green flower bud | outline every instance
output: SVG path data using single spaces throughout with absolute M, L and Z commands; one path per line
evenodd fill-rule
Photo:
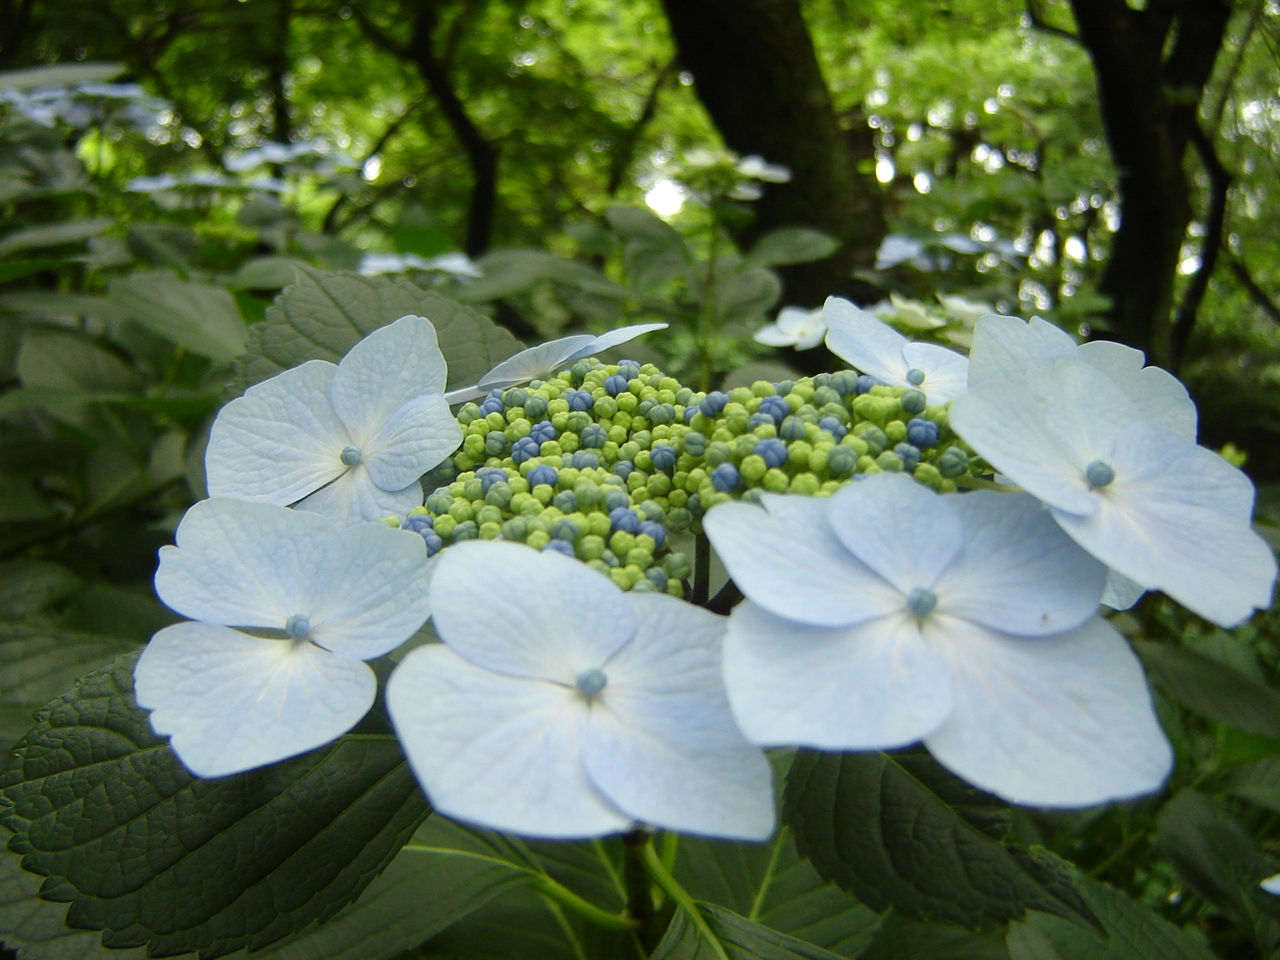
M 902 472 L 904 468 L 903 460 L 897 454 L 890 450 L 886 450 L 876 457 L 876 462 L 882 471 L 889 472 Z
M 501 534 L 504 539 L 515 541 L 523 541 L 527 535 L 529 529 L 529 525 L 526 519 L 522 517 L 514 517 L 505 521 L 501 526 Z
M 664 523 L 669 532 L 673 534 L 682 533 L 689 529 L 693 521 L 693 512 L 686 507 L 672 507 L 668 509 Z
M 769 468 L 762 456 L 753 454 L 743 458 L 739 467 L 742 479 L 749 485 L 758 485 Z
M 504 430 L 507 425 L 507 421 L 502 413 L 495 412 L 489 414 L 485 417 L 485 421 L 489 426 L 491 430 Z
M 601 506 L 603 499 L 603 492 L 598 485 L 587 480 L 580 480 L 573 485 L 573 491 L 578 508 L 586 511 L 595 510 Z
M 486 456 L 486 442 L 484 437 L 480 435 L 469 435 L 464 438 L 462 447 L 463 453 L 472 458 L 480 458 Z
M 504 509 L 508 508 L 514 495 L 508 482 L 499 481 L 492 484 L 484 497 L 485 503 Z
M 942 475 L 934 465 L 922 462 L 918 464 L 913 473 L 913 478 L 919 482 L 935 490 L 940 490 L 943 479 Z
M 842 478 L 850 476 L 856 468 L 858 456 L 849 446 L 840 445 L 833 448 L 827 456 L 827 468 L 830 474 L 834 477 Z
M 636 566 L 642 571 L 653 563 L 653 559 L 651 550 L 640 547 L 635 547 L 626 553 L 625 564 L 628 566 Z
M 867 444 L 867 454 L 873 457 L 883 452 L 888 443 L 888 439 L 883 431 L 873 423 L 865 422 L 855 425 L 854 432 Z
M 809 496 L 815 495 L 820 487 L 820 480 L 812 473 L 807 472 L 795 475 L 791 480 L 788 488 L 788 492 Z
M 619 556 L 625 556 L 627 552 L 635 546 L 635 539 L 634 535 L 621 530 L 615 532 L 609 537 L 608 544 L 610 549 Z
M 851 432 L 844 437 L 841 441 L 841 445 L 850 449 L 854 452 L 856 456 L 861 456 L 867 454 L 869 449 L 868 444 L 865 440 Z
M 770 468 L 765 473 L 760 484 L 764 489 L 771 492 L 780 493 L 786 492 L 790 484 L 790 477 L 782 470 L 778 468 Z
M 813 446 L 806 441 L 794 441 L 788 445 L 788 463 L 794 469 L 807 469 L 810 462 L 810 457 L 813 452 Z
M 902 395 L 899 402 L 903 411 L 914 416 L 923 413 L 926 407 L 926 399 L 925 394 L 917 390 L 907 390 Z
M 469 402 L 462 405 L 456 415 L 456 419 L 464 426 L 470 425 L 474 421 L 482 419 L 478 406 L 473 402 Z
M 969 470 L 969 457 L 967 452 L 959 446 L 951 446 L 945 450 L 937 460 L 937 468 L 942 477 L 952 479 L 962 476 Z
M 729 444 L 721 442 L 713 442 L 706 447 L 705 454 L 705 460 L 707 464 L 713 467 L 728 461 L 732 458 L 732 449 Z
M 615 398 L 620 412 L 632 413 L 637 409 L 639 401 L 635 394 L 629 392 L 625 392 L 620 394 Z
M 503 432 L 507 439 L 513 443 L 517 440 L 529 435 L 533 426 L 527 419 L 522 418 L 518 418 L 509 423 Z
M 471 503 L 465 500 L 456 500 L 450 507 L 448 513 L 454 520 L 460 522 L 472 520 L 474 516 L 474 511 Z
M 546 546 L 546 544 L 550 542 L 551 538 L 550 534 L 542 530 L 535 529 L 530 532 L 525 541 L 530 546 L 539 550 Z
M 555 418 L 568 413 L 570 408 L 567 400 L 558 397 L 548 402 L 548 416 L 555 425 Z M 558 424 L 556 429 L 563 429 Z
M 492 540 L 498 539 L 502 533 L 502 524 L 495 522 L 489 522 L 480 524 L 478 532 L 481 539 Z
M 673 489 L 664 495 L 667 499 L 670 507 L 680 508 L 684 506 L 688 496 L 687 492 L 683 487 L 683 483 L 678 476 L 672 479 Z
M 769 439 L 777 437 L 777 427 L 770 423 L 767 423 L 759 425 L 751 430 L 751 435 L 759 439 Z
M 612 529 L 608 514 L 601 512 L 588 513 L 585 529 L 588 534 L 599 537 L 603 540 L 608 538 Z
M 746 407 L 740 402 L 731 402 L 725 406 L 721 416 L 721 423 L 735 435 L 739 435 L 747 431 L 750 415 Z
M 646 488 L 650 496 L 655 497 L 664 497 L 672 492 L 673 480 L 666 475 L 661 473 L 655 473 L 649 477 L 646 483 Z
M 626 479 L 626 485 L 628 490 L 633 493 L 638 490 L 645 487 L 649 478 L 645 472 L 637 469 L 632 471 Z

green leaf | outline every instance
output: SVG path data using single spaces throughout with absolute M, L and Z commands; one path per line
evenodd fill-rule
M 11 618 L 25 617 L 68 597 L 82 585 L 80 578 L 65 567 L 49 561 L 19 559 L 0 564 L 0 617 Z
M 32 712 L 72 685 L 77 677 L 89 670 L 103 665 L 136 645 L 117 637 L 96 633 L 69 629 L 51 624 L 7 621 L 0 621 L 0 671 L 6 680 L 0 690 L 0 706 L 25 706 Z
M 229 390 L 234 395 L 258 382 L 314 358 L 338 362 L 353 345 L 373 331 L 411 313 L 431 319 L 449 367 L 449 388 L 471 385 L 496 364 L 517 352 L 522 346 L 509 331 L 472 310 L 400 278 L 370 277 L 300 268 L 297 282 L 285 289 L 266 313 L 266 319 L 251 329 L 245 356 L 239 361 Z
M 800 751 L 787 778 L 783 818 L 795 835 L 797 848 L 823 876 L 851 892 L 877 912 L 892 906 L 915 919 L 948 921 L 975 928 L 987 920 L 1021 917 L 1027 909 L 1037 909 L 1092 923 L 1087 907 L 1075 892 L 1064 865 L 1050 854 L 1029 852 L 1003 840 L 1009 831 L 1009 811 L 1001 802 L 952 777 L 923 752 L 836 754 Z
M 675 876 L 694 898 L 722 905 L 751 920 L 846 957 L 857 957 L 866 948 L 880 923 L 880 916 L 821 878 L 811 864 L 799 857 L 787 828 L 782 828 L 771 842 L 765 845 L 728 842 L 694 837 L 681 838 Z
M 125 947 L 148 945 L 154 956 L 199 950 L 208 959 L 245 947 L 257 949 L 332 915 L 357 897 L 391 859 L 427 814 L 427 806 L 392 737 L 347 735 L 329 746 L 266 768 L 212 780 L 199 780 L 186 771 L 132 699 L 132 655 L 82 679 L 75 689 L 39 712 L 37 726 L 15 749 L 16 760 L 0 775 L 0 800 L 9 807 L 4 824 L 17 834 L 10 848 L 24 855 L 23 867 L 48 876 L 41 895 L 70 902 L 69 925 L 104 930 L 103 945 Z
M 510 864 L 500 862 L 467 844 L 465 835 L 438 816 L 425 822 L 382 874 L 370 884 L 358 900 L 326 922 L 252 955 L 257 960 L 387 960 L 424 942 L 498 896 L 528 883 L 528 875 Z
M 1216 960 L 1216 955 L 1193 935 L 1182 930 L 1114 888 L 1083 878 L 1078 878 L 1077 887 L 1091 910 L 1103 925 L 1107 936 L 1052 915 L 1031 911 L 1024 920 L 1011 924 L 1007 940 L 1010 960 Z
M 36 489 L 30 479 L 0 472 L 0 523 L 32 521 L 50 519 L 58 515 L 57 510 Z
M 1276 909 L 1274 896 L 1259 887 L 1261 880 L 1280 872 L 1280 860 L 1263 853 L 1248 832 L 1225 810 L 1195 790 L 1182 790 L 1163 808 L 1158 821 L 1158 843 L 1195 893 L 1221 909 L 1252 934 L 1260 950 L 1267 956 L 1280 942 L 1280 922 L 1272 914 Z
M 244 351 L 248 330 L 233 296 L 223 288 L 179 280 L 165 275 L 136 276 L 114 279 L 109 286 L 110 294 L 123 313 L 157 335 L 200 356 L 204 356 L 219 364 L 229 364 Z
M 44 258 L 29 260 L 19 260 L 0 263 L 0 284 L 7 283 L 31 274 L 64 266 L 66 261 L 55 258 Z
M 721 323 L 743 322 L 758 318 L 776 303 L 781 294 L 781 283 L 776 274 L 769 270 L 761 268 L 753 268 L 731 274 L 718 282 L 715 288 L 715 313 Z
M 624 237 L 624 258 L 629 283 L 635 289 L 653 292 L 665 282 L 675 277 L 689 275 L 694 259 L 680 234 L 655 215 L 640 207 L 609 207 L 605 215 L 610 226 Z
M 249 260 L 240 267 L 228 283 L 232 288 L 242 290 L 274 290 L 282 288 L 294 282 L 298 274 L 298 269 L 305 266 L 305 262 L 294 258 L 269 256 Z
M 1253 762 L 1244 764 L 1232 770 L 1228 776 L 1227 783 L 1228 790 L 1233 794 L 1274 812 L 1280 813 L 1280 758 L 1268 757 Z
M 33 327 L 26 330 L 17 361 L 18 372 L 25 388 L 47 388 L 57 391 L 132 391 L 141 386 L 141 379 L 137 372 L 116 354 L 90 338 L 69 330 Z
M 0 293 L 0 310 L 33 315 L 42 318 L 114 317 L 117 312 L 109 299 L 103 296 L 44 290 L 11 290 Z
M 71 221 L 25 228 L 13 231 L 0 238 L 0 257 L 5 257 L 26 250 L 58 246 L 78 242 L 98 234 L 112 226 L 113 221 L 106 219 L 91 219 L 87 220 Z
M 743 265 L 747 267 L 771 267 L 815 261 L 828 257 L 839 248 L 839 240 L 827 234 L 807 227 L 785 227 L 770 232 L 763 236 L 743 259 Z
M 1137 640 L 1134 644 L 1156 687 L 1196 714 L 1237 729 L 1273 738 L 1280 737 L 1280 692 L 1218 661 L 1171 644 Z
M 698 906 L 724 954 L 732 960 L 839 960 L 839 955 L 749 920 L 730 910 L 715 904 L 703 903 Z M 684 910 L 677 910 L 662 940 L 651 956 L 651 960 L 718 960 L 719 955 Z
M 871 945 L 858 960 L 1010 960 L 1002 930 L 977 932 L 946 924 L 918 922 L 892 911 L 886 918 Z

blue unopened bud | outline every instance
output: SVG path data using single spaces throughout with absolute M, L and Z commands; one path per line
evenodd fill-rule
M 907 438 L 910 443 L 919 448 L 924 449 L 930 448 L 936 444 L 939 436 L 939 425 L 932 421 L 920 418 L 912 418 L 907 425 Z
M 920 462 L 921 452 L 918 448 L 907 442 L 900 442 L 894 447 L 893 452 L 901 458 L 904 471 L 908 472 L 912 472 Z
M 791 393 L 795 386 L 795 380 L 784 380 L 773 384 L 774 390 L 777 395 L 785 397 L 787 394 Z
M 775 426 L 791 414 L 791 408 L 785 399 L 780 396 L 775 395 L 762 398 L 758 413 L 768 415 Z
M 629 476 L 635 468 L 633 463 L 627 460 L 623 460 L 616 463 L 611 467 L 611 471 L 614 475 L 618 476 L 624 480 Z
M 542 548 L 543 552 L 550 551 L 558 552 L 571 558 L 575 558 L 575 549 L 573 543 L 559 538 L 553 538 Z
M 634 510 L 625 507 L 610 510 L 609 517 L 612 531 L 620 530 L 633 534 L 639 532 L 641 522 L 639 516 Z
M 594 404 L 594 399 L 589 391 L 583 390 L 576 390 L 564 394 L 562 398 L 568 402 L 570 411 L 581 412 L 591 411 Z
M 523 407 L 528 398 L 527 392 L 523 389 L 518 387 L 514 387 L 505 391 L 502 396 L 503 403 L 508 407 Z
M 917 368 L 909 368 L 906 373 L 905 378 L 910 385 L 915 386 L 919 386 L 924 383 L 926 376 L 925 372 Z
M 604 487 L 603 503 L 604 507 L 610 514 L 619 509 L 624 509 L 629 507 L 631 503 L 631 498 L 625 489 L 617 487 Z
M 487 456 L 496 457 L 505 456 L 510 446 L 510 442 L 506 436 L 500 431 L 492 431 L 485 436 L 485 452 Z
M 684 436 L 682 443 L 683 451 L 692 456 L 698 457 L 702 456 L 706 449 L 707 443 L 707 438 L 703 434 L 696 431 L 691 431 Z
M 705 398 L 699 403 L 698 408 L 703 415 L 710 417 L 718 416 L 723 410 L 725 406 L 729 401 L 728 395 L 719 391 L 714 391 L 707 394 Z
M 906 601 L 908 610 L 917 617 L 924 618 L 934 610 L 938 599 L 936 593 L 931 589 L 924 587 L 916 587 L 908 594 Z
M 607 430 L 599 424 L 591 423 L 582 428 L 580 434 L 580 442 L 582 447 L 596 449 L 603 448 L 608 441 Z
M 840 394 L 829 386 L 825 386 L 815 390 L 810 402 L 817 408 L 821 408 L 829 404 L 839 404 L 841 400 Z
M 919 414 L 924 412 L 927 402 L 925 394 L 918 390 L 910 389 L 904 392 L 900 400 L 901 408 L 906 412 L 910 414 Z
M 504 410 L 504 406 L 500 398 L 488 397 L 478 407 L 480 413 L 486 416 L 493 413 L 502 413 Z
M 652 537 L 657 547 L 662 547 L 665 541 L 666 535 L 666 530 L 661 524 L 653 521 L 642 521 L 639 525 L 638 532 Z
M 858 457 L 854 449 L 841 445 L 832 449 L 828 455 L 827 468 L 833 478 L 841 479 L 850 476 L 855 470 Z
M 473 520 L 466 520 L 456 524 L 452 534 L 452 539 L 456 542 L 475 539 L 478 537 L 478 524 Z
M 598 468 L 600 464 L 599 455 L 592 450 L 578 450 L 573 453 L 570 461 L 572 466 L 577 469 L 591 469 Z
M 538 456 L 540 452 L 540 443 L 529 435 L 516 441 L 511 448 L 511 456 L 515 463 L 519 464 Z
M 826 431 L 831 434 L 838 440 L 842 439 L 849 431 L 841 421 L 834 417 L 828 416 L 821 419 L 818 424 L 819 428 Z
M 594 668 L 581 672 L 575 680 L 576 687 L 583 696 L 589 699 L 593 698 L 600 694 L 607 685 L 607 676 L 604 671 Z
M 717 492 L 728 493 L 737 489 L 740 484 L 741 480 L 738 468 L 728 461 L 716 467 L 710 474 L 710 479 Z
M 857 395 L 859 376 L 852 370 L 842 370 L 830 375 L 827 384 L 841 396 Z
M 542 464 L 531 469 L 526 477 L 531 487 L 541 484 L 546 484 L 553 487 L 556 485 L 558 478 L 558 473 L 555 468 L 545 464 Z
M 426 514 L 414 514 L 406 518 L 401 524 L 401 528 L 416 533 L 420 533 L 424 530 L 433 530 L 434 521 L 432 517 Z
M 289 617 L 284 628 L 287 635 L 296 639 L 305 639 L 309 638 L 311 631 L 309 620 L 307 616 L 300 614 L 296 614 Z
M 1115 479 L 1115 471 L 1110 465 L 1100 460 L 1095 460 L 1087 466 L 1085 472 L 1086 478 L 1092 488 L 1100 488 L 1111 484 Z
M 615 374 L 605 379 L 604 387 L 609 396 L 615 397 L 628 391 L 628 382 L 626 377 Z
M 683 415 L 683 420 L 685 424 L 690 424 L 693 420 L 700 412 L 699 408 L 695 405 L 685 407 Z
M 581 532 L 577 523 L 566 518 L 563 518 L 556 521 L 552 526 L 550 531 L 552 538 L 564 540 L 572 543 L 577 540 Z
M 445 488 L 441 488 L 434 491 L 427 496 L 425 504 L 428 510 L 437 515 L 447 513 L 454 501 L 453 495 Z
M 767 466 L 773 468 L 779 468 L 785 465 L 788 459 L 788 449 L 784 441 L 774 438 L 759 441 L 754 448 L 754 453 L 763 458 Z
M 619 375 L 623 376 L 628 380 L 638 377 L 640 373 L 640 364 L 636 361 L 628 359 L 618 360 L 616 365 Z
M 869 375 L 864 374 L 857 376 L 855 390 L 858 395 L 867 394 L 873 387 L 881 385 L 881 381 Z
M 666 472 L 674 469 L 678 458 L 676 450 L 667 444 L 655 444 L 650 450 L 650 455 L 654 469 Z
M 783 441 L 792 442 L 807 439 L 807 425 L 803 419 L 795 416 L 787 416 L 779 426 L 779 436 Z
M 536 440 L 539 444 L 557 439 L 558 432 L 554 426 L 548 421 L 543 420 L 534 425 L 531 429 L 529 436 Z
M 655 405 L 647 416 L 651 423 L 664 425 L 672 423 L 676 418 L 676 411 L 673 405 L 665 403 L 659 403 Z
M 966 473 L 969 468 L 969 457 L 966 451 L 957 446 L 952 446 L 942 453 L 936 464 L 940 474 L 945 478 L 953 479 L 961 476 Z
M 548 407 L 548 402 L 546 398 L 540 395 L 534 394 L 530 394 L 524 405 L 524 409 L 526 417 L 533 419 L 544 417 L 546 415 Z
M 353 466 L 358 465 L 361 461 L 361 452 L 359 448 L 352 445 L 348 445 L 341 450 L 340 458 L 341 462 L 348 466 Z
M 775 421 L 768 413 L 758 412 L 750 415 L 747 426 L 748 431 L 753 431 L 757 428 L 764 425 L 775 426 Z
M 505 470 L 495 467 L 486 467 L 475 470 L 475 478 L 481 480 L 482 492 L 486 495 L 494 483 L 505 482 L 509 479 Z
M 567 514 L 575 512 L 578 508 L 578 503 L 577 498 L 574 492 L 570 490 L 557 491 L 552 500 L 552 505 L 562 512 Z

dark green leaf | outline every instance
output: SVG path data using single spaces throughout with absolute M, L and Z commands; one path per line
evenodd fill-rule
M 721 323 L 742 322 L 758 318 L 775 304 L 781 294 L 781 284 L 776 274 L 769 270 L 761 268 L 754 268 L 732 274 L 719 281 L 715 288 L 715 313 Z
M 64 265 L 64 261 L 56 258 L 45 258 L 29 260 L 18 260 L 0 264 L 0 283 L 6 283 L 34 273 L 59 267 Z
M 1160 846 L 1189 885 L 1198 895 L 1221 909 L 1246 929 L 1251 930 L 1260 950 L 1267 954 L 1280 943 L 1280 922 L 1270 914 L 1276 907 L 1274 895 L 1264 892 L 1259 885 L 1262 880 L 1280 872 L 1280 861 L 1263 853 L 1247 832 L 1230 814 L 1204 795 L 1192 790 L 1183 790 L 1165 806 L 1159 817 L 1158 836 Z
M 612 228 L 624 237 L 624 252 L 628 281 L 633 288 L 653 293 L 664 283 L 672 278 L 688 274 L 692 267 L 693 259 L 682 237 L 669 225 L 647 210 L 630 207 L 611 207 L 606 212 L 606 218 Z
M 858 960 L 1010 960 L 1002 930 L 976 932 L 945 924 L 914 921 L 898 913 L 889 913 L 871 945 Z
M 394 856 L 428 810 L 393 738 L 347 736 L 326 747 L 267 768 L 213 780 L 196 779 L 184 769 L 132 699 L 132 657 L 126 657 L 80 681 L 77 688 L 39 712 L 38 725 L 15 749 L 16 759 L 0 776 L 0 799 L 9 807 L 5 824 L 17 834 L 10 847 L 24 856 L 23 867 L 48 876 L 41 895 L 70 902 L 69 924 L 104 931 L 104 945 L 127 947 L 147 944 L 156 956 L 199 950 L 204 957 L 217 957 L 244 947 L 259 948 L 331 915 L 356 898 Z
M 55 329 L 31 328 L 25 332 L 17 363 L 18 372 L 25 387 L 69 391 L 131 391 L 142 385 L 140 376 L 115 353 L 91 339 L 74 332 Z
M 29 479 L 0 472 L 0 523 L 46 520 L 57 516 L 58 512 L 52 505 L 35 487 Z
M 830 256 L 839 247 L 839 243 L 833 236 L 805 227 L 787 227 L 772 231 L 761 238 L 743 259 L 744 266 L 771 267 L 815 261 Z
M 0 692 L 0 706 L 25 706 L 32 712 L 72 685 L 77 677 L 134 647 L 132 643 L 113 636 L 29 622 L 0 621 L 0 673 L 5 677 Z
M 1009 812 L 999 801 L 960 782 L 921 752 L 893 754 L 835 754 L 800 751 L 787 780 L 783 817 L 794 833 L 799 852 L 810 859 L 821 875 L 850 891 L 872 909 L 883 910 L 891 906 L 914 918 L 944 920 L 974 927 L 990 919 L 1020 918 L 1027 909 L 1037 909 L 1093 923 L 1087 908 L 1075 893 L 1063 864 L 1047 854 L 1030 855 L 1004 840 L 1009 828 Z
M 21 229 L 10 232 L 0 238 L 0 258 L 25 250 L 57 246 L 77 242 L 100 233 L 112 225 L 112 221 L 107 219 L 89 219 L 91 220 L 70 221 Z
M 408 314 L 424 316 L 435 325 L 440 346 L 448 363 L 450 389 L 471 385 L 496 364 L 517 352 L 522 347 L 510 332 L 472 310 L 402 279 L 369 277 L 299 268 L 298 281 L 286 288 L 266 312 L 266 319 L 251 329 L 245 356 L 239 362 L 230 389 L 236 395 L 251 385 L 314 358 L 337 362 L 364 336 Z
M 1280 737 L 1280 692 L 1218 661 L 1174 645 L 1137 640 L 1134 645 L 1157 687 L 1193 712 L 1214 721 L 1248 732 L 1270 737 Z
M 1275 812 L 1280 812 L 1280 758 L 1268 757 L 1240 766 L 1232 770 L 1228 778 L 1228 788 L 1231 793 Z
M 1011 925 L 1007 941 L 1011 960 L 1215 960 L 1215 954 L 1194 936 L 1183 931 L 1117 890 L 1103 884 L 1080 878 L 1077 886 L 1094 915 L 1098 917 L 1106 931 L 1105 937 L 1094 931 L 1045 913 L 1029 912 L 1026 919 Z
M 139 323 L 155 334 L 193 353 L 227 365 L 244 351 L 248 331 L 235 300 L 225 289 L 198 283 L 186 282 L 164 275 L 137 275 L 112 280 L 110 294 L 123 314 Z
M 730 960 L 839 960 L 839 955 L 749 920 L 721 906 L 705 903 L 698 905 L 713 934 Z M 717 955 L 685 911 L 677 910 L 662 940 L 653 953 L 651 960 L 716 960 Z

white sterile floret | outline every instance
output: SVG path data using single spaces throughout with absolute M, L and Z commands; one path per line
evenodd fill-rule
M 1273 895 L 1280 895 L 1280 874 L 1275 874 L 1260 881 L 1259 886 L 1266 892 Z
M 733 710 L 748 737 L 761 745 L 801 745 L 834 750 L 895 748 L 921 739 L 940 762 L 965 779 L 1012 802 L 1041 806 L 1082 807 L 1157 789 L 1171 765 L 1171 751 L 1158 725 L 1141 667 L 1123 638 L 1096 613 L 1106 571 L 1059 530 L 1036 501 L 1027 495 L 990 492 L 940 496 L 902 475 L 880 474 L 845 487 L 829 499 L 765 495 L 762 508 L 737 502 L 715 507 L 704 519 L 705 530 L 747 599 L 733 611 L 725 643 L 725 678 Z
M 193 505 L 177 528 L 176 546 L 162 547 L 155 583 L 158 596 L 173 609 L 194 621 L 168 626 L 154 635 L 135 667 L 135 693 L 139 705 L 152 711 L 151 724 L 157 733 L 171 736 L 171 746 L 186 766 L 200 777 L 218 777 L 269 764 L 321 746 L 352 728 L 374 703 L 377 679 L 364 660 L 387 654 L 419 630 L 427 616 L 426 551 L 422 537 L 375 522 L 342 528 L 316 514 L 243 501 L 212 499 Z M 277 635 L 257 636 L 235 628 L 245 628 Z
M 775 322 L 755 332 L 754 338 L 757 342 L 772 346 L 791 346 L 798 350 L 812 349 L 822 343 L 827 329 L 822 317 L 822 310 L 807 310 L 795 307 L 784 307 L 779 313 Z
M 436 810 L 463 821 L 535 837 L 576 839 L 622 831 L 638 820 L 669 829 L 730 838 L 760 840 L 772 833 L 774 819 L 769 764 L 736 727 L 723 690 L 719 655 L 725 619 L 663 594 L 626 594 L 603 575 L 570 558 L 497 541 L 475 541 L 453 546 L 438 559 L 431 581 L 434 626 L 444 643 L 415 648 L 394 671 L 387 688 L 388 709 L 411 766 Z
M 912 342 L 872 314 L 843 299 L 829 297 L 823 308 L 823 319 L 829 328 L 826 338 L 826 347 L 856 369 L 888 385 L 910 387 L 922 391 L 930 404 L 942 404 L 964 393 L 968 376 L 968 360 L 963 356 L 940 345 Z
M 1120 383 L 1098 366 L 1075 358 L 1056 363 L 988 377 L 952 405 L 950 425 L 980 455 L 1013 482 L 1043 501 L 1058 524 L 1077 542 L 1114 571 L 1144 588 L 1162 590 L 1192 611 L 1222 626 L 1231 626 L 1270 604 L 1276 572 L 1276 557 L 1250 525 L 1255 490 L 1246 476 L 1218 455 L 1197 445 L 1185 435 L 1157 424 Z M 1134 382 L 1144 371 L 1130 362 L 1120 372 Z
M 313 360 L 252 387 L 221 410 L 213 425 L 206 454 L 207 484 L 211 496 L 286 505 L 326 515 L 343 525 L 394 515 L 401 518 L 424 501 L 419 479 L 460 445 L 462 433 L 443 396 L 447 368 L 432 325 L 422 317 L 406 316 L 364 338 L 337 364 Z
M 628 342 L 644 334 L 669 327 L 667 323 L 651 323 L 622 327 L 599 336 L 577 335 L 557 339 L 526 349 L 499 363 L 481 378 L 475 386 L 458 389 L 445 395 L 449 404 L 457 404 L 480 398 L 493 389 L 506 389 L 536 379 L 544 379 L 556 371 L 577 361 Z

